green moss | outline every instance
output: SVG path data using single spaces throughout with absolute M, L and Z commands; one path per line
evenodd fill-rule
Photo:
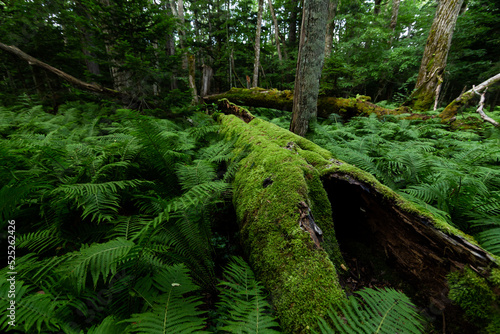
M 325 165 L 331 155 L 326 151 L 298 136 L 267 122 L 256 119 L 247 124 L 233 116 L 220 116 L 219 118 L 225 136 L 230 137 L 238 136 L 236 147 L 241 150 L 248 148 L 249 154 L 241 162 L 233 184 L 235 209 L 240 226 L 243 246 L 253 267 L 272 295 L 274 304 L 283 327 L 287 333 L 303 333 L 316 326 L 316 317 L 323 316 L 331 304 L 339 304 L 345 297 L 339 283 L 334 263 L 342 261 L 334 233 L 330 204 L 321 183 L 319 172 L 315 166 Z M 299 212 L 297 204 L 302 201 L 308 203 L 318 224 L 324 231 L 324 241 L 321 249 L 317 249 L 309 234 L 299 227 Z M 263 182 L 267 178 L 271 178 L 272 184 L 264 187 Z
M 480 276 L 471 269 L 466 268 L 462 271 L 454 272 L 448 275 L 448 279 L 450 290 L 448 295 L 450 299 L 464 310 L 467 317 L 481 327 L 486 328 L 486 332 L 490 332 L 490 330 L 494 328 L 498 329 L 499 321 L 491 321 L 500 318 L 500 312 L 498 308 L 498 301 L 496 296 L 489 285 L 486 279 Z

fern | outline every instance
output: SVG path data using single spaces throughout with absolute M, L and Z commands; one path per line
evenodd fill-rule
M 204 326 L 204 319 L 200 316 L 204 313 L 198 309 L 201 304 L 200 298 L 192 295 L 199 288 L 192 283 L 187 270 L 183 265 L 175 265 L 157 273 L 153 278 L 154 284 L 154 288 L 159 292 L 156 298 L 148 302 L 149 306 L 147 312 L 135 314 L 126 321 L 131 324 L 130 333 L 158 334 L 175 333 L 181 334 L 196 333 L 205 333 L 201 330 Z
M 323 319 L 319 320 L 320 333 L 324 334 L 337 333 L 384 333 L 388 334 L 399 333 L 423 333 L 422 321 L 410 299 L 404 294 L 391 288 L 379 290 L 367 288 L 357 292 L 361 298 L 350 297 L 348 301 L 344 302 L 340 315 L 333 310 L 327 312 L 327 320 Z M 335 329 L 332 329 L 328 321 L 334 325 Z
M 225 280 L 219 284 L 220 300 L 219 307 L 226 309 L 226 318 L 222 320 L 225 326 L 220 329 L 230 333 L 245 333 L 252 334 L 279 333 L 276 329 L 279 325 L 270 314 L 270 307 L 266 300 L 261 285 L 257 282 L 251 269 L 248 264 L 238 257 L 234 257 L 226 267 L 224 271 L 224 276 Z

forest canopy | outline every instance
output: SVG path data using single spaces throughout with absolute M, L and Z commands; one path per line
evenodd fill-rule
M 11 312 L 0 320 L 0 330 L 16 333 L 328 333 L 336 332 L 425 333 L 500 333 L 500 37 L 500 2 L 492 0 L 77 0 L 0 0 L 0 233 L 8 242 L 7 265 L 0 270 L 0 307 Z

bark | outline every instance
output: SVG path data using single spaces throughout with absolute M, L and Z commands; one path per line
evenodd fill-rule
M 254 48 L 254 63 L 253 76 L 252 87 L 257 87 L 258 85 L 258 77 L 260 58 L 260 50 L 261 28 L 262 22 L 263 4 L 263 0 L 259 0 L 258 5 L 258 12 L 257 19 L 256 34 Z
M 479 105 L 477 111 L 480 115 L 483 120 L 492 124 L 496 127 L 498 127 L 500 124 L 485 114 L 484 109 L 483 111 L 485 100 L 485 98 L 486 92 L 488 88 L 487 87 L 481 95 Z
M 278 23 L 277 20 L 272 3 L 272 0 L 268 0 L 270 11 L 273 21 L 274 26 L 275 38 L 276 46 L 277 48 L 278 58 L 281 64 L 283 58 L 282 56 L 280 44 L 279 29 Z
M 292 2 L 293 6 L 291 11 L 290 12 L 289 23 L 289 27 L 288 42 L 292 45 L 296 43 L 297 23 L 297 19 L 299 8 L 298 6 L 299 4 L 298 0 L 297 2 Z
M 475 96 L 475 92 L 480 94 L 489 87 L 499 82 L 500 82 L 500 72 L 494 76 L 490 78 L 478 85 L 467 91 L 463 93 L 449 104 L 439 115 L 442 120 L 446 122 L 454 118 L 459 110 L 463 107 Z
M 328 14 L 326 30 L 325 43 L 325 58 L 331 57 L 330 56 L 332 51 L 333 45 L 333 36 L 335 25 L 335 18 L 339 0 L 330 0 L 328 10 Z
M 429 110 L 435 100 L 436 90 L 439 83 L 439 77 L 443 76 L 452 39 L 453 33 L 458 16 L 464 0 L 440 0 L 430 31 L 426 44 L 415 88 L 408 103 L 412 107 L 416 110 Z
M 327 151 L 303 138 L 253 116 L 245 109 L 222 100 L 219 107 L 222 112 L 236 116 L 220 115 L 221 132 L 230 139 L 237 135 L 236 150 L 245 148 L 248 153 L 242 161 L 233 183 L 233 199 L 243 248 L 258 277 L 272 294 L 273 303 L 279 316 L 284 333 L 307 333 L 317 325 L 316 317 L 324 316 L 331 304 L 338 307 L 345 297 L 339 280 L 357 279 L 346 266 L 348 258 L 354 257 L 343 246 L 352 242 L 364 245 L 366 253 L 388 263 L 417 292 L 421 305 L 442 313 L 445 318 L 466 328 L 467 324 L 462 311 L 451 303 L 447 296 L 449 290 L 447 274 L 470 267 L 482 277 L 489 277 L 493 268 L 498 268 L 496 261 L 489 253 L 469 242 L 462 233 L 439 220 L 423 209 L 418 209 L 380 183 L 367 173 L 336 159 Z M 500 288 L 489 285 L 492 294 L 500 296 Z M 472 289 L 474 283 L 465 283 L 462 289 Z
M 317 102 L 319 90 L 319 83 L 324 57 L 324 51 L 327 17 L 328 11 L 324 10 L 329 6 L 329 0 L 305 0 L 304 4 L 297 63 L 294 93 L 294 100 L 292 112 L 292 120 L 290 126 L 290 130 L 299 135 L 304 136 L 308 130 L 309 122 L 317 117 Z
M 338 114 L 345 120 L 349 119 L 356 116 L 367 116 L 375 112 L 378 116 L 391 115 L 398 115 L 404 113 L 409 113 L 408 107 L 402 107 L 394 109 L 388 109 L 380 107 L 370 102 L 370 98 L 366 96 L 361 96 L 351 99 L 320 96 L 317 102 L 317 116 L 327 118 L 331 113 Z M 234 88 L 229 91 L 221 94 L 217 94 L 204 97 L 205 102 L 210 103 L 216 103 L 221 99 L 227 99 L 234 103 L 239 103 L 246 106 L 270 108 L 291 111 L 293 108 L 293 93 L 290 91 L 267 90 L 259 88 L 253 89 L 242 89 Z M 416 114 L 412 114 L 410 118 L 423 118 Z M 431 116 L 424 116 L 428 118 Z
M 198 96 L 195 78 L 195 56 L 193 55 L 187 55 L 188 63 L 188 82 L 192 95 L 192 104 L 197 104 L 198 102 Z
M 203 64 L 202 69 L 202 85 L 200 94 L 202 98 L 203 97 L 207 96 L 210 90 L 210 84 L 213 77 L 213 69 L 209 65 Z
M 378 15 L 380 12 L 380 8 L 382 0 L 375 0 L 374 13 L 376 15 Z
M 399 13 L 400 0 L 393 0 L 392 8 L 392 12 L 390 24 L 390 28 L 394 31 L 397 24 L 398 13 Z

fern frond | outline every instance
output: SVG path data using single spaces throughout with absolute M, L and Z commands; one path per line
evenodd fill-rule
M 87 330 L 86 334 L 122 334 L 128 332 L 128 325 L 120 322 L 116 317 L 112 316 L 108 316 L 98 325 L 93 326 Z
M 341 316 L 331 309 L 327 314 L 328 323 L 325 319 L 319 319 L 319 327 L 322 334 L 339 333 L 378 333 L 382 334 L 405 333 L 423 333 L 422 319 L 417 312 L 415 307 L 406 295 L 393 289 L 382 289 L 380 290 L 366 288 L 358 292 L 361 298 L 350 297 L 349 301 L 345 302 L 341 310 Z M 331 328 L 328 322 L 334 323 L 336 331 Z
M 101 244 L 94 244 L 88 247 L 84 247 L 78 252 L 73 253 L 66 263 L 57 270 L 66 276 L 69 270 L 69 276 L 75 279 L 75 284 L 78 291 L 82 291 L 85 287 L 87 274 L 89 271 L 95 287 L 101 274 L 105 280 L 111 275 L 116 273 L 117 266 L 125 257 L 135 244 L 131 241 L 120 238 Z
M 226 325 L 220 329 L 232 333 L 244 333 L 251 334 L 258 333 L 262 334 L 269 333 L 277 333 L 278 324 L 270 313 L 271 308 L 266 300 L 262 286 L 255 278 L 254 274 L 248 264 L 239 257 L 234 257 L 226 267 L 224 271 L 224 281 L 219 284 L 220 297 L 221 299 L 219 306 L 226 309 L 226 317 L 221 321 Z
M 192 295 L 198 288 L 191 280 L 188 274 L 188 270 L 182 265 L 175 265 L 157 273 L 153 278 L 154 282 L 154 287 L 161 293 L 151 302 L 152 306 L 148 308 L 148 312 L 136 314 L 126 321 L 131 324 L 131 328 L 130 333 L 158 334 L 173 333 L 179 334 L 200 333 L 206 333 L 201 330 L 204 326 L 203 312 L 198 309 L 201 304 L 200 298 Z

